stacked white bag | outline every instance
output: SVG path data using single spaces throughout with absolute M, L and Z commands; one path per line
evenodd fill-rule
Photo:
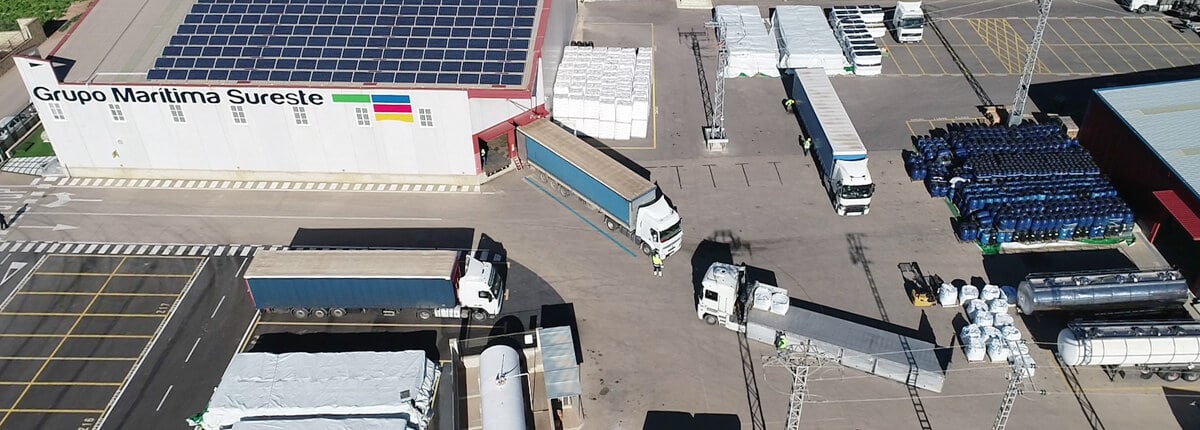
M 959 289 L 959 302 L 965 305 L 968 301 L 979 298 L 979 289 L 972 285 L 968 284 L 963 286 Z
M 1011 354 L 1008 342 L 1002 338 L 998 337 L 992 337 L 987 340 L 987 355 L 991 362 L 1006 362 Z
M 943 307 L 950 307 L 957 306 L 959 296 L 958 289 L 951 284 L 947 283 L 943 283 L 938 291 L 938 296 L 939 304 Z
M 1015 323 L 1015 319 L 1009 314 L 1004 313 L 1002 314 L 993 314 L 993 326 L 1002 329 L 1006 326 L 1013 326 Z
M 986 355 L 985 339 L 981 328 L 976 325 L 972 324 L 964 327 L 960 332 L 960 339 L 964 349 L 964 353 L 968 361 L 983 361 Z
M 1010 364 L 1019 364 L 1018 371 L 1023 377 L 1033 377 L 1036 372 L 1036 363 L 1029 351 L 1028 345 L 1024 341 L 1014 342 L 1016 346 L 1016 350 L 1011 352 L 1008 360 Z

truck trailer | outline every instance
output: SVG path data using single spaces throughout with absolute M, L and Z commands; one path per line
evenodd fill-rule
M 923 31 L 925 24 L 925 19 L 921 1 L 898 1 L 893 13 L 892 24 L 896 40 L 901 43 L 913 43 L 920 42 L 923 37 Z
M 1196 13 L 1200 0 L 1118 0 L 1118 3 L 1128 10 L 1140 14 L 1156 11 L 1162 12 L 1174 10 L 1182 16 L 1188 16 Z
M 550 119 L 544 118 L 517 128 L 518 138 L 525 145 L 528 161 L 536 170 L 535 176 L 544 183 L 553 182 L 559 193 L 565 197 L 573 194 L 604 215 L 604 225 L 611 231 L 617 231 L 633 240 L 646 255 L 657 252 L 663 259 L 680 250 L 682 239 L 681 218 L 656 185 L 605 154 L 595 147 L 555 124 Z
M 1066 366 L 1103 366 L 1110 370 L 1118 370 L 1122 376 L 1124 368 L 1136 369 L 1142 379 L 1148 379 L 1157 374 L 1165 381 L 1175 381 L 1181 378 L 1189 382 L 1200 381 L 1200 369 L 1196 369 L 1200 361 L 1200 322 L 1188 320 L 1176 321 L 1108 322 L 1072 322 L 1059 333 L 1057 341 L 1058 352 Z
M 826 74 L 822 70 L 808 69 L 794 69 L 792 97 L 796 102 L 794 111 L 806 129 L 822 175 L 822 181 L 838 214 L 843 216 L 868 214 L 875 186 L 868 170 L 867 151 Z
M 378 310 L 388 317 L 403 309 L 415 310 L 418 317 L 425 320 L 433 317 L 486 319 L 495 317 L 500 311 L 507 294 L 503 280 L 491 263 L 478 260 L 465 253 L 448 250 L 347 250 L 325 251 L 291 250 L 269 250 L 256 253 L 243 276 L 253 303 L 261 312 L 290 313 L 297 318 L 330 316 L 341 317 L 351 310 Z
M 1019 284 L 1017 302 L 1020 311 L 1026 315 L 1047 311 L 1055 311 L 1093 313 L 1123 313 L 1146 312 L 1175 308 L 1179 309 L 1191 297 L 1187 281 L 1178 270 L 1082 272 L 1053 274 L 1033 274 Z
M 710 265 L 702 279 L 697 308 L 697 317 L 711 325 L 720 325 L 735 331 L 744 331 L 747 338 L 772 345 L 782 336 L 788 345 L 805 345 L 831 358 L 838 364 L 926 390 L 940 392 L 944 383 L 945 373 L 935 353 L 937 346 L 928 342 L 791 305 L 786 289 L 747 280 L 745 267 L 720 262 Z

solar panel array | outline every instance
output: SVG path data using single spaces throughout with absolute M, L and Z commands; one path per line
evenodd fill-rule
M 536 30 L 534 26 L 539 0 L 197 0 L 147 75 L 147 80 L 192 80 L 482 85 L 522 85 Z

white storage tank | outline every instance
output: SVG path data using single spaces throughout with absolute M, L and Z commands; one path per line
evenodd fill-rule
M 1181 365 L 1200 362 L 1200 334 L 1192 333 L 1176 334 L 1169 332 L 1154 334 L 1145 329 L 1142 335 L 1131 334 L 1127 335 L 1099 336 L 1089 335 L 1087 330 L 1073 330 L 1069 328 L 1060 331 L 1057 342 L 1059 352 L 1065 364 L 1073 366 L 1088 365 L 1134 366 L 1143 365 Z
M 494 345 L 484 350 L 480 356 L 480 390 L 481 416 L 484 430 L 527 430 L 523 373 L 519 354 L 514 348 L 504 345 Z

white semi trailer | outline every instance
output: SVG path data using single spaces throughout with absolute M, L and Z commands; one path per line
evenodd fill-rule
M 1109 369 L 1118 370 L 1128 368 L 1137 369 L 1141 378 L 1148 379 L 1156 374 L 1165 381 L 1175 381 L 1181 378 L 1187 381 L 1200 381 L 1200 369 L 1196 369 L 1200 361 L 1200 322 L 1187 320 L 1183 321 L 1105 322 L 1073 322 L 1060 332 L 1057 340 L 1058 352 L 1067 366 L 1104 366 Z
M 479 377 L 482 430 L 526 430 L 526 406 L 524 392 L 524 382 L 519 353 L 516 349 L 506 345 L 493 345 L 484 350 L 480 356 Z

